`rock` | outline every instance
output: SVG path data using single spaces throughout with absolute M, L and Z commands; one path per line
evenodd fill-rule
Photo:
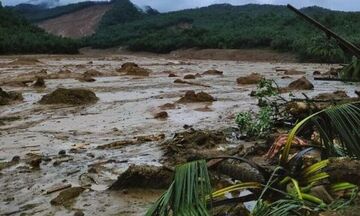
M 13 92 L 7 92 L 0 88 L 0 106 L 3 105 L 8 105 L 14 102 L 18 101 L 22 101 L 23 99 L 22 95 L 21 93 Z
M 345 91 L 336 91 L 332 93 L 321 93 L 315 97 L 314 98 L 314 99 L 321 100 L 333 100 L 346 99 L 350 98 L 346 93 Z
M 66 151 L 65 150 L 61 150 L 57 153 L 60 155 L 66 155 Z
M 321 72 L 319 71 L 314 71 L 313 74 L 314 76 L 319 75 L 321 75 Z
M 314 89 L 314 87 L 312 83 L 304 77 L 301 78 L 292 82 L 288 85 L 288 89 L 293 90 L 310 90 Z
M 202 73 L 204 75 L 223 75 L 223 72 L 221 71 L 216 70 L 212 69 L 213 70 L 208 70 Z
M 334 200 L 335 199 L 331 196 L 323 185 L 319 185 L 319 186 L 312 187 L 310 191 L 310 194 L 322 200 L 326 203 L 329 204 L 333 202 Z
M 73 187 L 69 188 L 60 192 L 58 196 L 51 200 L 50 203 L 52 205 L 62 205 L 66 204 L 66 203 L 71 201 L 75 198 L 79 196 L 84 190 L 84 188 L 80 187 Z
M 95 94 L 95 93 L 89 90 L 85 89 L 71 89 L 59 88 L 51 93 L 44 96 L 43 96 L 39 102 L 41 104 L 62 104 L 77 105 L 81 105 L 94 103 L 98 101 L 98 97 Z
M 44 78 L 41 77 L 37 77 L 36 81 L 35 82 L 32 86 L 36 88 L 45 88 L 46 87 L 45 83 Z
M 177 101 L 179 103 L 187 103 L 204 102 L 209 102 L 216 101 L 216 99 L 207 93 L 203 92 L 195 93 L 195 91 L 187 91 L 184 96 Z
M 355 94 L 359 97 L 360 97 L 360 91 L 355 90 Z
M 246 85 L 257 84 L 265 77 L 257 73 L 253 73 L 247 76 L 241 77 L 240 76 L 237 80 L 237 83 L 239 84 Z
M 154 118 L 159 119 L 164 119 L 168 118 L 168 113 L 165 111 L 161 111 L 163 112 L 156 113 L 154 117 Z
M 195 75 L 189 74 L 188 74 L 184 76 L 184 79 L 196 79 Z
M 95 79 L 89 75 L 84 75 L 76 79 L 79 80 L 81 82 L 94 82 L 97 80 Z
M 127 62 L 129 63 L 124 63 L 121 68 L 116 71 L 121 72 L 125 72 L 125 75 L 134 76 L 148 76 L 150 75 L 150 71 L 146 69 L 140 67 L 136 64 L 131 62 Z
M 173 73 L 169 73 L 168 77 L 179 77 L 177 75 Z
M 81 210 L 77 210 L 74 214 L 74 216 L 84 216 L 85 215 Z
M 164 167 L 153 166 L 147 165 L 130 165 L 128 169 L 123 173 L 119 176 L 115 183 L 112 184 L 109 189 L 112 190 L 120 190 L 130 188 L 141 188 L 162 189 L 166 188 L 171 184 L 173 177 L 173 173 Z
M 94 69 L 90 69 L 83 73 L 84 76 L 96 77 L 103 76 L 103 73 L 100 72 Z
M 173 103 L 167 103 L 165 104 L 164 104 L 160 106 L 159 107 L 159 108 L 164 110 L 171 109 L 175 109 L 176 107 L 177 106 Z
M 339 71 L 339 69 L 331 68 L 329 68 L 331 69 L 323 74 L 326 75 L 331 76 L 338 77 Z

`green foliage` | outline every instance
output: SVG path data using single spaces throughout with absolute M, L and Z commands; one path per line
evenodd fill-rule
M 200 215 L 205 216 L 209 215 L 207 207 L 207 199 L 211 194 L 211 188 L 209 175 L 208 173 L 206 161 L 203 160 L 199 161 L 195 161 L 181 165 L 176 167 L 174 180 L 169 188 L 147 212 L 145 216 L 165 216 L 172 215 L 176 216 L 187 215 Z
M 348 65 L 343 68 L 340 72 L 340 77 L 344 79 L 359 81 L 360 81 L 360 60 L 355 57 L 353 57 L 352 62 Z
M 149 51 L 163 53 L 169 52 L 176 49 L 196 47 L 201 48 L 259 48 L 270 47 L 276 50 L 294 52 L 302 59 L 310 61 L 335 62 L 343 62 L 346 57 L 342 51 L 332 40 L 328 41 L 324 34 L 295 15 L 284 6 L 264 5 L 254 5 L 234 6 L 223 4 L 196 9 L 192 9 L 149 16 L 141 16 L 132 9 L 127 13 L 116 18 L 115 11 L 109 13 L 104 19 L 103 24 L 94 36 L 85 40 L 87 44 L 97 48 L 106 48 L 116 46 L 123 46 L 135 51 Z M 329 27 L 333 30 L 356 44 L 360 44 L 360 32 L 355 31 L 360 28 L 360 13 L 355 12 L 351 13 L 334 11 L 314 7 L 301 10 L 305 13 L 313 17 Z
M 25 20 L 17 16 L 12 12 L 5 8 L 0 8 L 0 54 L 8 54 L 31 53 L 77 53 L 79 45 L 74 41 L 70 39 L 67 39 L 50 35 L 39 28 L 35 27 L 30 24 Z
M 314 126 L 316 130 L 319 134 L 321 143 L 324 148 L 324 153 L 328 156 L 337 156 L 342 153 L 344 153 L 348 156 L 360 159 L 360 133 L 359 135 L 360 128 L 360 102 L 345 104 L 327 108 L 312 115 L 304 119 L 294 126 L 289 135 L 281 157 L 282 163 L 286 163 L 288 159 L 291 146 L 296 135 L 301 132 L 302 129 Z
M 270 134 L 272 127 L 274 123 L 273 117 L 274 113 L 272 108 L 268 106 L 266 106 L 261 108 L 258 114 L 256 115 L 250 112 L 241 112 L 237 114 L 235 121 L 239 127 L 240 131 L 248 137 L 253 137 L 262 138 L 266 137 Z

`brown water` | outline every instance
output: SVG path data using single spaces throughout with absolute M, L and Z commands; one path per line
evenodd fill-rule
M 186 124 L 198 129 L 217 129 L 234 125 L 234 116 L 237 112 L 258 109 L 256 100 L 248 96 L 255 86 L 238 86 L 235 78 L 255 72 L 263 74 L 268 78 L 275 79 L 281 87 L 301 76 L 293 76 L 289 79 L 281 79 L 283 74 L 275 72 L 276 67 L 297 69 L 306 72 L 306 76 L 315 86 L 315 91 L 305 91 L 307 95 L 311 96 L 324 92 L 331 92 L 337 90 L 345 90 L 350 96 L 354 96 L 354 90 L 359 86 L 340 82 L 313 81 L 313 70 L 326 71 L 332 66 L 321 64 L 272 63 L 205 60 L 176 60 L 163 57 L 111 55 L 104 56 L 37 56 L 42 63 L 34 65 L 6 65 L 17 57 L 1 57 L 0 62 L 0 82 L 20 77 L 26 73 L 47 69 L 49 73 L 54 73 L 62 69 L 68 69 L 76 73 L 82 73 L 89 69 L 95 69 L 108 75 L 103 77 L 96 77 L 96 82 L 84 83 L 71 78 L 46 80 L 47 89 L 39 90 L 29 87 L 0 86 L 7 91 L 11 90 L 23 92 L 24 101 L 13 105 L 0 107 L 0 117 L 19 116 L 20 120 L 8 122 L 0 127 L 0 162 L 8 160 L 17 155 L 23 159 L 27 153 L 37 153 L 51 157 L 53 161 L 41 163 L 41 170 L 30 170 L 23 160 L 17 165 L 0 171 L 0 214 L 51 215 L 73 215 L 75 210 L 81 210 L 87 215 L 142 215 L 151 202 L 155 201 L 161 191 L 133 190 L 126 192 L 109 192 L 105 190 L 130 164 L 145 164 L 160 165 L 161 153 L 157 142 L 150 142 L 139 145 L 132 145 L 119 149 L 96 150 L 96 146 L 120 140 L 125 140 L 142 135 L 153 135 L 165 133 L 167 139 Z M 71 88 L 78 87 L 92 89 L 100 99 L 96 104 L 80 107 L 37 105 L 38 99 L 59 87 Z M 55 207 L 50 205 L 50 200 L 59 193 L 47 195 L 43 193 L 52 185 L 66 181 L 75 185 L 81 185 L 83 175 L 91 176 L 97 183 L 92 185 L 92 189 L 84 192 L 68 207 Z M 169 118 L 165 120 L 154 119 L 154 114 L 160 111 L 159 105 L 176 102 L 187 90 L 204 91 L 215 97 L 217 101 L 212 103 L 178 104 L 176 109 L 168 110 Z M 165 71 L 172 71 L 181 77 L 186 74 L 201 73 L 210 69 L 224 70 L 224 76 L 203 76 L 192 81 L 211 86 L 206 87 L 172 83 L 177 78 L 169 78 Z M 141 78 L 126 76 L 114 76 L 115 69 L 120 67 L 124 62 L 134 62 L 153 71 L 149 77 Z M 57 166 L 52 165 L 59 151 L 79 148 L 81 153 L 68 153 L 70 160 Z M 98 174 L 88 173 L 90 165 L 104 161 Z M 293 92 L 300 98 L 302 92 Z

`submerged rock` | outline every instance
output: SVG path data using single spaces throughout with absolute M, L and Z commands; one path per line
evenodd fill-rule
M 79 80 L 81 82 L 94 82 L 97 80 L 95 79 L 89 75 L 84 75 L 76 79 Z
M 147 165 L 131 165 L 125 172 L 120 175 L 116 181 L 111 185 L 110 190 L 119 190 L 129 188 L 143 188 L 162 189 L 166 188 L 171 184 L 173 176 L 173 172 L 168 169 L 164 167 L 160 167 Z
M 207 93 L 203 92 L 195 93 L 195 91 L 187 91 L 184 96 L 177 101 L 179 103 L 186 103 L 203 102 L 209 102 L 216 101 L 216 99 Z
M 240 76 L 237 80 L 237 83 L 240 84 L 246 85 L 257 84 L 265 77 L 257 73 L 253 73 L 247 76 L 241 77 Z
M 0 88 L 0 105 L 8 105 L 12 103 L 12 102 L 21 101 L 23 100 L 22 94 L 21 93 L 13 92 L 7 92 Z
M 52 205 L 62 205 L 66 204 L 66 203 L 71 201 L 75 198 L 79 196 L 85 189 L 81 187 L 72 187 L 70 188 L 69 188 L 60 192 L 58 196 L 51 200 L 50 203 Z
M 168 77 L 179 77 L 177 75 L 173 73 L 169 73 Z
M 71 89 L 59 88 L 51 93 L 44 96 L 42 98 L 39 102 L 41 104 L 61 104 L 80 105 L 94 103 L 98 101 L 98 98 L 95 93 L 89 90 L 85 89 Z

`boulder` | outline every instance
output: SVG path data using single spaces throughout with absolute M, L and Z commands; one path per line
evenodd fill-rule
M 100 72 L 94 69 L 90 69 L 83 73 L 84 76 L 96 77 L 103 76 L 103 73 Z
M 95 93 L 89 90 L 85 89 L 70 89 L 60 88 L 58 89 L 57 89 L 51 93 L 44 96 L 43 96 L 39 102 L 41 104 L 62 104 L 77 105 L 81 105 L 94 103 L 98 101 L 98 98 Z
M 288 85 L 288 89 L 293 90 L 310 90 L 314 89 L 314 87 L 312 83 L 307 79 L 304 77 L 301 78 L 296 80 L 292 82 Z
M 240 77 L 237 79 L 237 83 L 239 84 L 246 85 L 257 84 L 265 77 L 257 73 L 253 73 L 247 76 Z
M 63 205 L 69 202 L 70 202 L 81 194 L 85 189 L 81 187 L 72 187 L 70 188 L 69 188 L 60 192 L 58 196 L 51 200 L 50 203 L 52 205 Z
M 180 103 L 186 103 L 203 102 L 209 102 L 216 101 L 216 99 L 207 93 L 203 92 L 195 93 L 195 91 L 187 91 L 184 96 L 180 98 L 177 102 Z
M 168 113 L 165 111 L 161 111 L 163 112 L 156 113 L 154 117 L 154 118 L 159 119 L 164 119 L 168 118 Z

